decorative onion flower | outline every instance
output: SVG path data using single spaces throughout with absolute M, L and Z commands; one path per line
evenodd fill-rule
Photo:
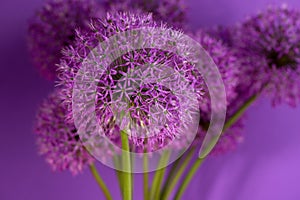
M 122 55 L 107 67 L 104 73 L 99 73 L 96 68 L 92 73 L 99 74 L 96 90 L 95 105 L 95 112 L 100 125 L 108 138 L 117 145 L 121 146 L 119 136 L 121 131 L 125 131 L 129 136 L 129 141 L 131 146 L 131 150 L 136 152 L 155 151 L 164 147 L 175 138 L 182 138 L 183 144 L 185 138 L 179 128 L 191 122 L 193 116 L 182 118 L 182 116 L 187 114 L 181 113 L 188 111 L 188 107 L 194 104 L 198 107 L 194 112 L 198 113 L 199 103 L 202 96 L 203 82 L 199 73 L 191 63 L 171 52 L 154 48 L 146 48 L 131 51 Z M 71 109 L 72 99 L 72 94 L 74 87 L 74 78 L 80 70 L 85 59 L 87 59 L 86 63 L 92 63 L 96 66 L 100 66 L 105 65 L 99 57 L 101 53 L 93 51 L 98 56 L 88 56 L 91 51 L 95 47 L 101 42 L 118 33 L 144 27 L 158 27 L 152 19 L 151 15 L 146 15 L 127 13 L 108 13 L 105 19 L 93 21 L 90 26 L 92 30 L 82 33 L 78 32 L 78 38 L 76 44 L 65 51 L 65 57 L 60 64 L 62 92 L 63 98 L 69 109 L 69 117 L 72 117 L 73 110 Z M 188 92 L 192 87 L 195 91 L 193 98 Z M 188 84 L 183 84 L 182 77 L 186 80 Z
M 79 137 L 76 133 L 76 129 L 73 123 L 67 123 L 65 120 L 66 109 L 62 103 L 59 97 L 59 92 L 60 91 L 56 90 L 42 103 L 39 109 L 37 116 L 35 127 L 35 131 L 39 153 L 45 157 L 46 161 L 51 167 L 55 171 L 60 171 L 69 170 L 74 175 L 80 172 L 84 169 L 84 166 L 91 164 L 94 160 L 89 154 L 84 147 L 81 142 Z
M 155 0 L 151 1 L 141 0 L 107 0 L 106 3 L 107 10 L 128 11 L 132 11 L 136 12 L 138 10 L 145 12 L 149 12 L 153 13 L 153 16 L 154 20 L 158 21 L 162 21 L 172 26 L 173 27 L 180 28 L 184 28 L 186 25 L 187 16 L 187 12 L 186 10 L 187 6 L 183 0 Z
M 216 39 L 212 37 L 207 33 L 199 29 L 193 36 L 196 41 L 199 42 L 211 57 L 217 66 L 223 80 L 226 92 L 227 107 L 230 107 L 237 98 L 236 87 L 238 83 L 239 79 L 240 61 L 235 57 L 235 52 L 226 46 L 220 39 Z M 211 153 L 219 153 L 228 151 L 232 149 L 241 141 L 241 137 L 242 123 L 238 122 L 237 124 L 233 125 L 233 127 L 223 133 L 214 149 Z M 200 113 L 201 115 L 199 133 L 198 135 L 201 142 L 204 138 L 205 134 L 205 129 L 207 129 L 210 122 L 211 113 L 210 103 L 210 99 L 208 89 L 206 89 L 205 93 L 206 95 L 200 107 Z M 230 114 L 231 115 L 229 111 L 227 117 L 228 119 Z
M 237 53 L 243 61 L 244 84 L 243 89 L 252 93 L 259 92 L 263 89 L 272 99 L 273 105 L 276 105 L 280 103 L 286 103 L 292 106 L 296 106 L 299 101 L 300 93 L 299 80 L 300 48 L 300 12 L 296 10 L 287 8 L 285 5 L 281 7 L 271 7 L 265 11 L 254 16 L 248 19 L 238 27 L 237 34 L 234 41 L 237 48 Z
M 238 82 L 239 71 L 241 67 L 240 68 L 240 63 L 238 59 L 236 58 L 235 53 L 235 52 L 222 43 L 223 42 L 214 38 L 210 36 L 206 33 L 200 30 L 199 31 L 198 30 L 194 36 L 193 36 L 195 40 L 201 44 L 201 45 L 211 57 L 217 66 L 223 80 L 226 92 L 227 100 L 227 105 L 235 99 L 236 95 L 235 88 Z
M 75 29 L 80 29 L 84 30 L 87 29 L 91 18 L 100 17 L 102 13 L 97 4 L 94 0 L 50 0 L 44 5 L 42 9 L 37 12 L 30 22 L 28 30 L 28 42 L 29 50 L 33 63 L 39 70 L 42 75 L 47 79 L 52 80 L 56 78 L 57 70 L 57 65 L 62 55 L 61 50 L 66 47 L 74 43 L 75 37 Z
M 219 40 L 215 39 L 205 32 L 199 29 L 193 36 L 194 39 L 201 44 L 201 45 L 205 50 L 211 57 L 217 66 L 224 83 L 226 94 L 227 106 L 231 104 L 235 100 L 237 95 L 235 90 L 238 83 L 239 78 L 240 62 L 236 57 L 234 51 L 227 47 Z M 201 121 L 208 123 L 210 119 L 210 100 L 208 88 L 207 87 L 205 93 L 206 95 L 203 101 L 206 102 L 201 104 Z

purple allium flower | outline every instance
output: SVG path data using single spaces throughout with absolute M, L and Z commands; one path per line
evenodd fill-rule
M 239 71 L 241 67 L 240 61 L 236 58 L 235 53 L 232 49 L 228 48 L 220 39 L 216 39 L 212 37 L 207 33 L 199 29 L 193 36 L 195 40 L 201 44 L 201 45 L 207 52 L 211 57 L 217 66 L 223 80 L 226 92 L 226 97 L 228 109 L 228 113 L 227 118 L 231 115 L 231 106 L 237 98 L 236 88 L 238 84 L 239 78 Z M 219 154 L 234 149 L 237 144 L 242 140 L 241 131 L 243 127 L 242 123 L 243 122 L 239 121 L 221 135 L 218 142 L 212 151 L 212 154 Z M 199 141 L 203 140 L 207 129 L 210 122 L 211 112 L 211 108 L 209 93 L 206 88 L 205 94 L 206 94 L 200 107 L 200 113 L 201 115 L 199 132 L 198 137 Z
M 193 36 L 195 40 L 201 44 L 201 45 L 211 57 L 217 66 L 223 80 L 226 92 L 226 96 L 227 104 L 228 105 L 235 99 L 237 95 L 235 90 L 238 83 L 240 66 L 240 62 L 236 57 L 233 50 L 232 50 L 222 43 L 222 41 L 213 38 L 203 31 L 199 30 Z M 207 102 L 201 105 L 201 120 L 205 121 L 209 120 L 210 114 L 209 116 L 210 108 L 210 99 L 208 90 L 206 88 L 206 98 L 203 100 Z
M 276 105 L 280 103 L 286 103 L 292 106 L 296 106 L 299 102 L 300 92 L 299 72 L 300 60 L 300 12 L 296 10 L 287 8 L 285 5 L 281 7 L 272 7 L 248 19 L 238 27 L 238 30 L 234 41 L 237 48 L 237 53 L 243 62 L 243 86 L 244 93 L 247 89 L 250 93 L 256 93 L 264 89 L 267 95 L 271 96 L 273 105 Z
M 155 0 L 151 1 L 143 0 L 107 0 L 106 3 L 107 10 L 111 10 L 111 9 L 119 11 L 134 11 L 139 10 L 145 12 L 149 12 L 153 13 L 154 20 L 158 21 L 162 21 L 174 27 L 178 28 L 182 28 L 186 27 L 187 16 L 187 12 L 186 10 L 187 6 L 185 0 Z
M 30 22 L 28 30 L 28 42 L 29 50 L 33 63 L 39 70 L 42 75 L 49 80 L 52 80 L 56 78 L 57 70 L 57 65 L 62 55 L 61 53 L 62 49 L 74 43 L 75 35 L 75 29 L 80 29 L 84 30 L 87 29 L 91 18 L 100 17 L 102 14 L 101 10 L 94 0 L 50 0 L 44 5 L 42 9 L 37 12 Z
M 74 175 L 82 171 L 86 165 L 91 164 L 94 160 L 89 154 L 84 147 L 81 142 L 79 137 L 76 133 L 76 129 L 73 123 L 68 123 L 65 121 L 66 109 L 62 103 L 59 97 L 60 95 L 58 90 L 55 90 L 41 105 L 37 114 L 37 117 L 35 125 L 35 131 L 39 153 L 44 156 L 45 156 L 46 162 L 50 164 L 51 168 L 55 171 L 60 171 L 69 170 Z
M 179 132 L 179 127 L 183 124 L 190 123 L 192 119 L 188 117 L 182 118 L 181 110 L 187 111 L 186 108 L 196 101 L 198 109 L 202 94 L 203 82 L 199 73 L 191 63 L 173 53 L 159 49 L 148 49 L 146 48 L 132 51 L 121 56 L 107 67 L 105 73 L 99 74 L 96 92 L 95 110 L 98 120 L 106 134 L 116 145 L 120 145 L 119 135 L 121 130 L 125 130 L 128 133 L 132 151 L 141 152 L 147 151 L 150 152 L 158 150 L 166 145 L 175 138 L 181 137 L 184 144 L 184 138 Z M 68 117 L 72 119 L 72 94 L 74 87 L 74 78 L 80 69 L 83 62 L 88 56 L 91 51 L 95 47 L 101 42 L 118 33 L 138 28 L 147 27 L 153 28 L 158 27 L 152 19 L 151 15 L 147 15 L 127 13 L 108 13 L 106 18 L 93 21 L 90 26 L 91 30 L 88 32 L 78 32 L 76 44 L 65 51 L 65 56 L 60 65 L 60 69 L 61 73 L 59 77 L 63 86 L 62 95 L 69 111 Z M 104 65 L 98 57 L 91 56 L 87 62 L 99 66 Z M 191 95 L 187 95 L 179 94 L 183 91 L 189 92 L 189 88 L 193 88 L 196 92 L 196 97 L 191 100 Z M 182 75 L 187 80 L 189 84 L 181 84 Z M 163 84 L 166 80 L 172 83 L 167 87 Z M 167 68 L 176 72 L 170 73 L 169 74 Z M 92 72 L 98 74 L 96 70 Z M 96 55 L 100 55 L 97 51 Z

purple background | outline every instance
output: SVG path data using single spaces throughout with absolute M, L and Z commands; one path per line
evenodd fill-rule
M 42 5 L 43 0 L 0 0 L 0 90 L 1 94 L 0 107 L 0 130 L 1 134 L 0 149 L 1 162 L 0 167 L 0 200 L 21 200 L 25 199 L 36 200 L 47 199 L 63 200 L 67 199 L 78 200 L 84 199 L 95 200 L 102 199 L 102 195 L 87 169 L 82 175 L 74 177 L 67 172 L 63 173 L 53 173 L 43 159 L 37 155 L 34 137 L 32 131 L 32 126 L 37 106 L 42 100 L 53 88 L 52 84 L 40 78 L 28 59 L 25 42 L 26 30 L 26 22 L 36 9 Z M 300 108 L 294 109 L 284 106 L 273 109 L 266 99 L 262 99 L 249 110 L 245 135 L 245 142 L 234 152 L 229 153 L 221 157 L 211 158 L 203 165 L 201 170 L 193 180 L 185 195 L 185 199 L 220 200 L 300 200 L 300 144 L 299 124 Z M 248 15 L 254 13 L 272 3 L 282 3 L 282 1 L 254 0 L 189 0 L 188 3 L 191 8 L 189 14 L 193 28 L 204 26 L 208 27 L 218 24 L 231 25 L 241 20 Z M 115 195 L 119 194 L 116 180 L 113 170 L 99 164 L 99 168 L 105 179 Z M 136 177 L 135 199 L 142 199 L 142 189 L 141 176 Z M 285 2 L 300 9 L 300 0 L 290 0 Z

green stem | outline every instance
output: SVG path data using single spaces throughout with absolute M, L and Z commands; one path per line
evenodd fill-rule
M 156 200 L 159 199 L 160 193 L 160 187 L 163 180 L 164 175 L 166 170 L 166 168 L 167 167 L 160 168 L 162 167 L 163 166 L 167 163 L 169 159 L 170 153 L 169 151 L 165 151 L 162 156 L 159 162 L 158 167 L 161 169 L 157 170 L 154 176 L 151 189 L 150 195 L 152 200 Z
M 131 165 L 129 149 L 129 145 L 128 136 L 125 131 L 121 131 L 121 135 L 122 147 L 122 167 L 123 173 L 122 171 L 123 193 L 123 199 L 126 200 L 131 200 L 132 198 L 132 184 Z
M 188 153 L 184 160 L 181 164 L 176 172 L 178 172 L 173 174 L 175 175 L 169 176 L 165 184 L 165 186 L 162 193 L 162 198 L 160 199 L 167 200 L 169 196 L 178 182 L 184 172 L 188 166 L 191 160 L 195 150 L 193 147 Z M 175 172 L 175 170 L 173 171 Z
M 184 192 L 194 175 L 197 171 L 199 167 L 200 167 L 204 160 L 205 159 L 197 159 L 193 165 L 192 166 L 188 173 L 184 179 L 181 185 L 177 191 L 175 195 L 175 198 L 173 199 L 177 200 L 181 199 L 182 196 Z
M 169 186 L 170 181 L 172 181 L 172 178 L 177 171 L 177 168 L 181 162 L 180 162 L 182 159 L 182 157 L 181 157 L 175 161 L 172 165 L 167 176 L 167 178 L 164 184 L 162 191 L 162 196 L 165 192 L 165 189 L 166 191 L 168 184 Z
M 148 200 L 150 199 L 149 196 L 149 181 L 148 166 L 149 162 L 148 164 L 148 157 L 146 153 L 145 152 L 143 159 L 144 171 L 143 176 L 144 186 L 143 184 L 144 194 L 144 200 Z
M 238 110 L 232 117 L 227 120 L 223 128 L 223 132 L 224 132 L 234 124 L 241 116 L 253 102 L 257 99 L 258 95 L 254 95 L 248 99 Z
M 121 191 L 121 195 L 123 195 L 122 179 L 122 172 L 117 169 L 119 169 L 121 165 L 120 166 L 120 161 L 118 156 L 115 156 L 114 159 L 114 163 L 116 168 L 115 172 L 117 176 L 120 190 Z
M 105 183 L 98 172 L 94 164 L 91 164 L 90 167 L 91 172 L 95 179 L 102 191 L 107 200 L 112 200 L 112 197 Z

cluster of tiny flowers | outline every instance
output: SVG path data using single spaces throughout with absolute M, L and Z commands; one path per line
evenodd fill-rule
M 239 68 L 236 85 L 232 87 L 233 91 L 236 95 L 230 95 L 230 91 L 227 87 L 226 79 L 223 76 L 224 84 L 226 88 L 228 108 L 227 113 L 227 120 L 250 98 L 263 92 L 271 97 L 274 105 L 285 102 L 292 106 L 296 106 L 299 101 L 300 93 L 299 70 L 300 46 L 295 44 L 300 44 L 300 14 L 298 11 L 284 7 L 271 7 L 267 10 L 252 17 L 236 27 L 220 27 L 212 29 L 208 31 L 209 35 L 224 43 L 232 49 L 233 54 L 238 60 L 239 64 L 233 68 Z M 243 127 L 243 119 L 241 119 L 224 132 L 212 152 L 212 154 L 219 154 L 223 151 L 229 150 L 235 147 L 242 139 L 241 131 Z M 222 66 L 214 59 L 214 52 L 208 51 L 216 63 L 218 67 Z M 200 138 L 205 136 L 204 131 L 200 130 Z M 204 48 L 206 44 L 202 44 Z M 213 44 L 208 47 L 213 47 Z
M 234 40 L 234 44 L 238 55 L 243 63 L 241 75 L 243 78 L 242 84 L 239 90 L 242 92 L 249 91 L 253 94 L 261 92 L 262 90 L 271 97 L 273 105 L 284 103 L 295 106 L 299 103 L 300 97 L 299 67 L 300 63 L 300 12 L 296 10 L 290 9 L 285 6 L 280 7 L 271 7 L 265 11 L 254 16 L 248 19 L 239 26 L 238 25 L 236 36 L 232 37 Z
M 217 66 L 224 84 L 226 92 L 227 105 L 235 99 L 237 95 L 235 89 L 238 82 L 239 74 L 240 62 L 235 55 L 234 51 L 229 48 L 225 45 L 224 45 L 222 41 L 216 39 L 210 36 L 205 31 L 199 30 L 192 36 L 204 49 L 210 56 L 214 62 Z M 201 111 L 205 110 L 203 107 Z M 210 100 L 206 103 L 209 104 Z M 207 95 L 209 94 L 207 90 Z
M 93 0 L 51 0 L 45 4 L 42 9 L 38 11 L 30 21 L 28 32 L 28 40 L 29 52 L 32 58 L 33 63 L 43 76 L 49 80 L 55 79 L 57 74 L 57 65 L 59 62 L 62 55 L 62 49 L 72 44 L 75 39 L 75 29 L 80 29 L 84 30 L 87 29 L 91 18 L 100 17 L 103 13 L 96 2 Z
M 143 12 L 149 12 L 153 14 L 153 18 L 157 21 L 161 21 L 170 25 L 177 28 L 185 28 L 187 19 L 187 6 L 184 0 L 155 0 L 151 1 L 139 0 L 109 0 L 105 2 L 107 10 L 126 11 L 135 11 L 139 10 Z
M 120 145 L 118 137 L 122 129 L 128 133 L 132 151 L 144 152 L 145 151 L 155 151 L 163 147 L 175 138 L 180 137 L 178 131 L 180 124 L 188 123 L 192 120 L 188 118 L 182 121 L 179 110 L 189 106 L 189 95 L 177 95 L 182 91 L 188 90 L 179 82 L 181 73 L 196 91 L 197 95 L 196 99 L 200 101 L 202 93 L 202 80 L 192 64 L 186 61 L 181 57 L 169 52 L 158 49 L 148 49 L 146 48 L 130 52 L 123 55 L 106 68 L 106 72 L 101 75 L 97 84 L 97 91 L 95 109 L 100 124 L 102 125 L 106 135 L 110 137 Z M 71 109 L 72 97 L 72 93 L 74 86 L 74 78 L 81 67 L 83 60 L 87 58 L 92 49 L 100 42 L 105 40 L 118 33 L 144 27 L 150 27 L 154 28 L 158 27 L 150 15 L 114 12 L 113 14 L 108 13 L 106 18 L 93 21 L 90 26 L 92 30 L 82 33 L 78 32 L 78 38 L 74 46 L 65 51 L 65 57 L 60 64 L 62 92 L 67 107 Z M 94 63 L 97 67 L 104 64 L 99 62 L 99 57 L 88 57 L 88 63 Z M 172 69 L 177 72 L 170 77 L 166 78 L 166 72 L 164 68 Z M 170 88 L 166 87 L 159 80 L 174 82 Z M 141 136 L 145 130 L 143 127 L 147 127 L 150 131 Z M 72 117 L 72 108 L 67 116 Z
M 90 156 L 81 142 L 79 137 L 76 133 L 77 131 L 73 123 L 68 123 L 65 121 L 66 109 L 62 103 L 61 99 L 59 97 L 59 91 L 55 90 L 41 105 L 38 112 L 36 121 L 35 126 L 35 131 L 39 153 L 45 157 L 47 164 L 48 162 L 54 171 L 60 171 L 69 170 L 74 175 L 82 171 L 86 165 L 93 163 L 94 159 Z
M 227 47 L 220 39 L 216 39 L 211 36 L 207 32 L 202 30 L 198 30 L 194 35 L 193 33 L 193 38 L 202 46 L 211 57 L 217 66 L 221 76 L 225 87 L 226 93 L 227 106 L 232 105 L 237 98 L 236 87 L 238 83 L 239 79 L 239 70 L 241 66 L 239 59 L 235 56 L 235 52 Z M 242 134 L 243 124 L 240 120 L 239 122 L 235 124 L 229 129 L 223 133 L 218 142 L 212 153 L 213 154 L 219 154 L 224 153 L 233 149 L 242 141 Z M 200 108 L 201 117 L 198 138 L 202 141 L 205 135 L 205 130 L 208 126 L 210 121 L 211 113 L 211 107 L 209 93 L 207 87 L 205 93 L 207 95 L 203 99 L 203 103 L 201 103 Z M 231 116 L 227 116 L 228 119 Z
M 181 137 L 178 131 L 180 124 L 185 123 L 180 117 L 181 114 L 179 110 L 189 102 L 188 97 L 184 97 L 180 102 L 178 98 L 184 86 L 177 81 L 180 77 L 179 74 L 163 73 L 161 67 L 168 68 L 175 68 L 174 61 L 179 67 L 178 72 L 185 72 L 186 75 L 193 70 L 191 65 L 186 64 L 176 55 L 156 49 L 142 49 L 124 55 L 117 61 L 118 65 L 114 65 L 107 69 L 108 73 L 101 77 L 97 87 L 96 112 L 101 124 L 111 124 L 107 129 L 106 134 L 113 135 L 114 133 L 119 135 L 120 131 L 129 128 L 128 132 L 131 137 L 129 138 L 132 143 L 132 149 L 139 152 L 148 151 L 154 151 L 164 147 L 176 137 Z M 201 81 L 195 80 L 196 76 L 187 76 L 187 80 L 196 82 L 195 88 L 201 89 Z M 161 84 L 159 80 L 170 81 L 174 82 L 171 89 Z M 146 130 L 141 127 L 146 126 L 149 131 L 146 135 Z M 118 126 L 115 125 L 114 121 L 120 121 Z M 173 77 L 167 79 L 163 77 L 172 75 Z M 117 116 L 117 113 L 122 113 L 123 116 Z M 156 77 L 149 77 L 152 73 Z M 108 88 L 114 90 L 109 93 Z M 128 119 L 123 115 L 129 115 Z

